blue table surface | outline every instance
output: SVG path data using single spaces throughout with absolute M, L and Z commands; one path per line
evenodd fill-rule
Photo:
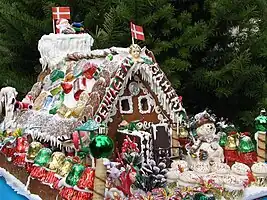
M 28 200 L 27 198 L 23 196 L 18 194 L 8 185 L 7 184 L 4 178 L 2 177 L 0 177 L 0 200 Z

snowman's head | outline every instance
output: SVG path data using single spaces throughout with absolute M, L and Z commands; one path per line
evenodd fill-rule
M 202 125 L 196 129 L 197 136 L 203 141 L 210 142 L 212 142 L 214 139 L 216 131 L 216 128 L 214 123 L 206 123 Z

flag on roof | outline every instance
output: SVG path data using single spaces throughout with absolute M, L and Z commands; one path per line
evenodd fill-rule
M 62 18 L 66 19 L 70 19 L 71 18 L 70 13 L 70 7 L 52 7 L 52 15 L 54 20 L 60 19 Z
M 131 22 L 130 24 L 131 28 L 131 33 L 132 37 L 138 40 L 145 40 L 143 29 L 143 27 L 141 26 L 136 25 Z

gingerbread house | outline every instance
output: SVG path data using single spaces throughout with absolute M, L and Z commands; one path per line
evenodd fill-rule
M 94 39 L 88 34 L 69 35 L 51 34 L 42 37 L 38 46 L 41 56 L 40 61 L 43 67 L 43 71 L 40 75 L 38 81 L 29 93 L 33 98 L 33 109 L 22 112 L 16 119 L 16 126 L 25 129 L 36 139 L 45 141 L 58 148 L 65 147 L 67 151 L 71 151 L 71 147 L 65 144 L 70 138 L 76 127 L 89 119 L 93 119 L 98 123 L 106 124 L 108 128 L 108 134 L 116 144 L 121 144 L 126 134 L 135 138 L 146 158 L 157 157 L 170 157 L 175 154 L 171 147 L 178 147 L 177 141 L 172 140 L 173 130 L 177 130 L 183 119 L 182 117 L 185 112 L 181 100 L 154 58 L 153 53 L 145 48 L 141 48 L 137 45 L 133 45 L 129 48 L 119 48 L 115 47 L 99 50 L 90 50 Z

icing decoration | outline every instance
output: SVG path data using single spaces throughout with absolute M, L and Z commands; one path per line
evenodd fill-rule
M 47 35 L 44 35 L 39 41 L 38 45 L 38 49 L 41 55 L 40 62 L 43 65 L 43 71 L 47 65 L 50 69 L 53 69 L 56 64 L 63 60 L 67 55 L 75 52 L 79 52 L 85 54 L 89 54 L 91 51 L 91 45 L 92 47 L 94 41 L 92 37 L 88 34 L 76 34 L 72 35 L 58 34 L 51 34 Z M 56 43 L 54 42 L 57 41 Z
M 99 123 L 103 122 L 101 121 L 105 119 L 106 119 L 114 101 L 121 89 L 125 78 L 129 69 L 130 69 L 133 63 L 130 64 L 130 62 L 129 58 L 127 58 L 122 62 L 121 66 L 116 73 L 114 78 L 106 92 L 105 96 L 100 105 L 99 104 L 99 108 L 95 115 L 95 120 Z
M 129 85 L 129 89 L 130 93 L 134 96 L 137 96 L 139 94 L 140 90 L 139 86 L 137 82 L 131 82 Z
M 120 109 L 120 113 L 123 114 L 132 114 L 133 112 L 133 105 L 132 96 L 122 96 L 124 97 L 120 97 L 120 105 L 119 103 Z M 128 108 L 129 108 L 127 111 L 125 107 L 124 109 L 124 104 L 128 104 Z
M 138 99 L 138 105 L 139 113 L 143 114 L 147 114 L 152 112 L 152 108 L 154 108 L 156 104 L 155 100 L 153 98 L 150 94 L 146 94 L 148 95 L 139 96 Z M 144 99 L 145 101 L 143 104 Z
M 17 193 L 21 195 L 22 195 L 28 199 L 35 200 L 41 200 L 41 199 L 38 195 L 32 194 L 30 192 L 22 182 L 8 172 L 4 169 L 0 167 L 0 177 L 4 177 L 6 181 L 7 184 Z

